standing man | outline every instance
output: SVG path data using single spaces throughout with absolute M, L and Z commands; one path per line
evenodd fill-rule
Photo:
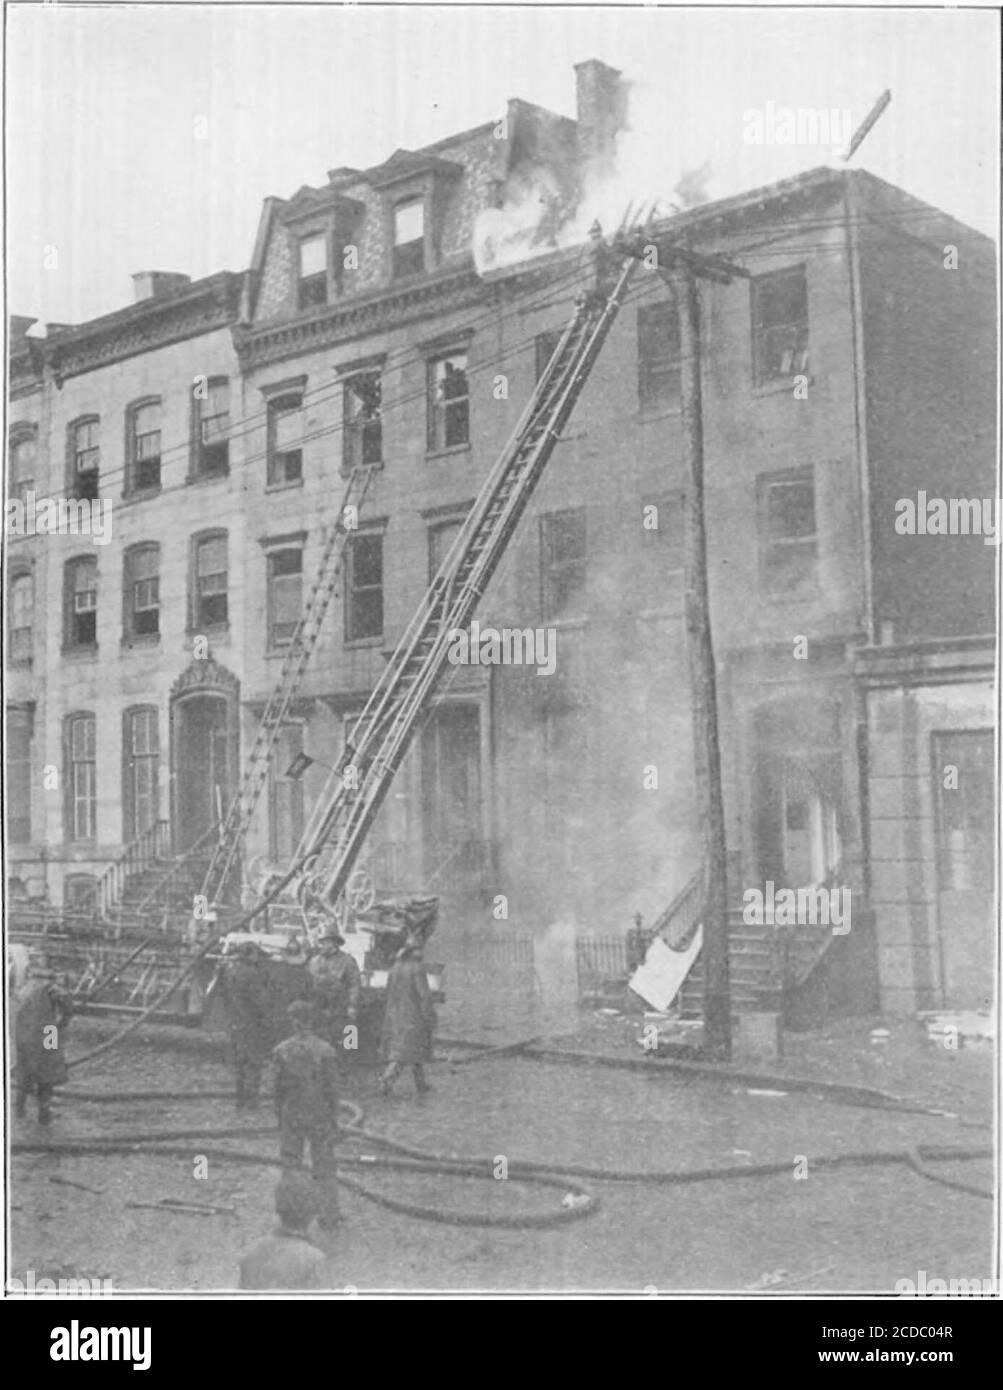
M 295 1170 L 284 1174 L 275 1189 L 275 1205 L 280 1224 L 277 1230 L 248 1250 L 240 1260 L 240 1289 L 261 1291 L 326 1289 L 333 1285 L 326 1252 L 311 1242 L 308 1229 L 318 1210 L 316 1186 L 305 1173 Z
M 343 1059 L 346 1041 L 345 1027 L 357 1024 L 361 979 L 357 964 L 353 957 L 341 949 L 345 944 L 344 939 L 336 927 L 331 927 L 322 938 L 319 952 L 310 961 L 309 968 L 314 994 L 317 1032 L 334 1047 L 339 1059 Z
M 48 1125 L 51 1121 L 51 1106 L 54 1087 L 67 1079 L 67 1067 L 65 1057 L 67 1024 L 72 1013 L 70 996 L 60 989 L 44 955 L 32 958 L 26 983 L 17 1005 L 15 1032 L 17 1078 L 16 1115 L 21 1117 L 25 1115 L 29 1092 L 37 1093 L 39 1124 Z
M 310 1147 L 310 1159 L 320 1207 L 319 1227 L 330 1230 L 339 1219 L 337 1181 L 333 1150 L 338 1138 L 338 1064 L 334 1049 L 311 1031 L 312 1007 L 307 1001 L 297 1000 L 288 1007 L 294 1035 L 275 1047 L 275 1105 L 280 1134 L 280 1156 L 284 1171 L 302 1168 L 306 1142 Z
M 421 941 L 409 937 L 389 972 L 386 1006 L 382 1036 L 382 1052 L 388 1063 L 380 1079 L 380 1090 L 384 1096 L 389 1096 L 392 1085 L 406 1063 L 411 1066 L 417 1094 L 424 1095 L 430 1090 L 424 1071 L 423 1063 L 431 1059 L 436 1021 L 436 1014 L 425 972 Z
M 252 941 L 239 944 L 234 960 L 225 964 L 223 982 L 232 1059 L 236 1078 L 236 1109 L 254 1110 L 258 1108 L 263 1065 L 271 1045 L 270 1026 L 269 991 L 264 953 Z

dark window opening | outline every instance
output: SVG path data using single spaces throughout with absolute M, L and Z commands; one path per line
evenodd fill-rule
M 300 548 L 272 551 L 267 558 L 268 570 L 269 644 L 271 648 L 287 645 L 293 638 L 302 615 L 302 578 L 303 556 Z
M 365 372 L 352 377 L 345 384 L 344 407 L 345 439 L 345 466 L 349 469 L 359 466 L 378 465 L 382 460 L 382 421 L 381 412 L 382 400 L 381 377 L 379 372 Z
M 466 354 L 456 353 L 436 359 L 429 364 L 429 447 L 435 451 L 466 445 L 469 441 L 469 390 Z
M 807 372 L 809 357 L 809 335 L 806 275 L 804 266 L 757 278 L 752 281 L 752 307 L 754 346 L 754 378 L 757 386 Z
M 208 382 L 206 397 L 196 399 L 198 432 L 196 470 L 199 476 L 208 477 L 227 475 L 229 468 L 230 395 L 228 380 L 221 379 Z
M 811 478 L 765 480 L 760 485 L 760 548 L 761 580 L 766 591 L 772 593 L 794 593 L 812 587 L 815 582 L 818 552 L 815 513 L 814 483 Z
M 345 635 L 348 642 L 383 636 L 383 538 L 381 534 L 363 533 L 352 537 L 347 551 L 348 565 L 348 580 L 346 591 Z
M 7 830 L 10 844 L 29 844 L 31 837 L 31 797 L 32 787 L 31 764 L 32 718 L 29 710 L 8 708 L 5 745 L 6 775 Z
M 305 239 L 299 243 L 298 308 L 303 309 L 326 305 L 328 301 L 327 270 L 327 238 L 323 233 Z
M 638 312 L 638 381 L 639 401 L 642 411 L 678 407 L 681 401 L 681 374 L 678 317 L 673 303 L 664 302 L 640 308 Z
M 586 578 L 586 514 L 584 509 L 574 509 L 549 514 L 540 518 L 541 536 L 541 598 L 544 619 L 550 619 L 582 617 Z
M 195 604 L 194 619 L 197 628 L 226 625 L 228 618 L 227 537 L 222 535 L 204 538 L 197 545 L 195 563 Z
M 100 456 L 99 433 L 99 421 L 94 419 L 80 422 L 73 429 L 72 451 L 73 457 L 73 496 L 79 500 L 96 500 L 98 495 Z
M 159 547 L 152 545 L 127 552 L 125 564 L 125 604 L 127 636 L 149 636 L 159 634 Z
M 393 278 L 401 278 L 422 273 L 425 269 L 424 204 L 423 200 L 412 200 L 397 205 L 394 210 Z
M 270 442 L 268 465 L 268 484 L 273 485 L 302 481 L 303 458 L 302 441 L 303 434 L 302 401 L 299 396 L 282 398 L 271 403 L 269 407 L 269 420 Z
M 135 407 L 132 413 L 131 448 L 132 456 L 132 486 L 135 491 L 160 489 L 161 481 L 161 410 L 159 401 Z
M 65 640 L 68 647 L 87 647 L 96 645 L 97 591 L 97 563 L 95 559 L 86 558 L 69 563 L 66 570 L 66 607 Z

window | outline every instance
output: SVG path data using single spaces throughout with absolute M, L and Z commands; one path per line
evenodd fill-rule
M 130 409 L 129 449 L 132 491 L 155 490 L 161 486 L 161 404 L 158 400 L 137 404 Z
M 196 630 L 208 627 L 224 625 L 228 620 L 227 534 L 222 531 L 196 540 L 194 559 L 194 590 L 193 619 Z
M 303 444 L 302 396 L 285 396 L 270 402 L 268 409 L 269 441 L 268 464 L 268 485 L 276 485 L 302 481 Z
M 462 521 L 457 519 L 444 522 L 431 526 L 428 533 L 429 583 L 437 576 L 462 526 Z
M 753 279 L 751 287 L 752 301 L 754 379 L 757 386 L 789 378 L 796 374 L 806 372 L 808 367 L 808 306 L 805 268 L 801 266 Z
M 544 620 L 581 617 L 586 575 L 586 514 L 584 509 L 574 509 L 549 514 L 540 518 L 541 534 L 541 599 Z
M 76 874 L 67 877 L 64 883 L 64 907 L 71 912 L 91 915 L 97 913 L 98 899 L 98 887 L 96 878 L 92 875 Z
M 276 742 L 271 761 L 269 785 L 269 850 L 271 859 L 277 863 L 285 863 L 292 860 L 304 830 L 304 791 L 302 777 L 288 778 L 287 771 L 303 750 L 303 726 L 295 723 L 286 726 Z
M 362 465 L 377 465 L 382 461 L 381 377 L 378 371 L 359 373 L 346 380 L 344 388 L 344 463 L 347 470 Z
M 6 723 L 6 784 L 7 830 L 10 844 L 29 844 L 31 837 L 31 794 L 32 786 L 31 767 L 32 715 L 29 709 L 8 707 Z
M 197 386 L 194 400 L 196 424 L 195 457 L 195 474 L 200 477 L 215 477 L 227 474 L 229 467 L 230 397 L 229 380 L 216 377 L 203 386 L 201 396 Z
M 319 233 L 299 241 L 298 308 L 303 309 L 325 305 L 328 301 L 327 272 L 327 234 Z
M 21 428 L 21 432 L 10 440 L 10 497 L 26 502 L 26 495 L 34 486 L 37 455 L 37 438 L 34 429 Z
M 813 587 L 816 579 L 817 549 L 814 484 L 810 476 L 760 480 L 759 510 L 760 514 L 760 577 L 762 586 L 768 593 L 793 594 Z
M 424 218 L 424 201 L 419 199 L 406 201 L 396 205 L 393 211 L 393 278 L 400 278 L 421 273 L 425 267 Z
M 93 714 L 82 713 L 69 716 L 66 721 L 67 735 L 66 741 L 68 766 L 65 784 L 67 791 L 67 838 L 74 841 L 91 840 L 96 837 L 96 722 Z
M 8 656 L 11 662 L 25 662 L 31 660 L 33 640 L 34 583 L 32 574 L 23 572 L 12 577 L 10 581 L 9 596 Z
M 435 451 L 466 445 L 469 441 L 469 393 L 467 371 L 467 356 L 463 353 L 454 353 L 435 359 L 429 363 L 429 405 L 428 442 L 430 450 Z
M 540 380 L 554 353 L 561 339 L 563 330 L 548 330 L 537 335 L 535 339 L 535 372 L 536 382 Z
M 992 728 L 935 732 L 931 735 L 936 799 L 936 843 L 938 886 L 940 893 L 992 893 L 994 862 L 994 749 Z M 944 770 L 949 766 L 957 769 L 956 786 L 945 787 Z M 966 910 L 972 910 L 970 898 Z
M 347 570 L 345 626 L 345 640 L 349 642 L 383 636 L 383 534 L 362 532 L 351 537 L 347 550 Z
M 274 648 L 286 645 L 292 640 L 302 615 L 302 549 L 291 548 L 272 551 L 267 557 L 268 577 L 268 647 Z
M 64 643 L 68 648 L 91 647 L 96 646 L 97 592 L 97 563 L 95 558 L 84 557 L 67 563 L 65 570 L 65 606 Z
M 124 633 L 126 637 L 151 636 L 159 634 L 159 544 L 146 544 L 132 548 L 126 552 L 123 572 L 124 582 Z
M 681 401 L 681 375 L 678 318 L 674 303 L 662 302 L 638 309 L 638 384 L 640 409 L 644 411 L 678 407 Z
M 71 486 L 74 497 L 81 500 L 95 500 L 98 496 L 100 453 L 99 437 L 100 425 L 98 417 L 89 417 L 70 426 Z
M 123 835 L 126 843 L 133 841 L 153 826 L 158 817 L 159 745 L 158 712 L 152 705 L 125 710 L 123 718 Z

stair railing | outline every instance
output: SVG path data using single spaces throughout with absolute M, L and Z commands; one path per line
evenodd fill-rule
M 98 881 L 97 892 L 98 917 L 106 922 L 109 915 L 121 902 L 129 878 L 145 871 L 154 863 L 169 854 L 169 823 L 165 820 L 157 820 L 126 846 L 119 858 L 104 871 Z

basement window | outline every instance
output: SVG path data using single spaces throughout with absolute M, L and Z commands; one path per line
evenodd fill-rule
M 809 335 L 806 273 L 804 265 L 755 278 L 751 282 L 752 306 L 754 382 L 756 386 L 768 385 L 807 372 L 809 356 Z
M 422 273 L 425 269 L 424 204 L 423 199 L 411 199 L 396 205 L 393 210 L 393 277 L 397 279 Z

